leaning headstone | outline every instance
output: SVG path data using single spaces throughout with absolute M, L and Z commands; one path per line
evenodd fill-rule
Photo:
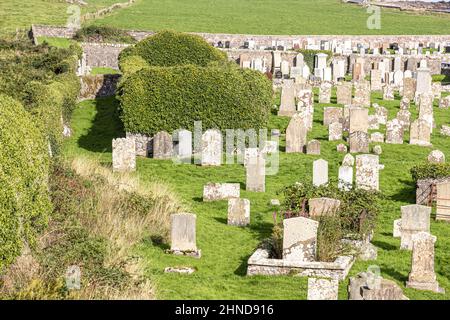
M 378 132 L 375 132 L 370 135 L 370 141 L 374 143 L 384 143 L 384 135 L 382 133 Z
M 342 82 L 344 83 L 340 83 L 337 87 L 337 103 L 340 104 L 347 105 L 351 105 L 352 103 L 352 92 L 353 88 L 352 83 L 348 82 Z
M 309 213 L 310 217 L 327 216 L 331 216 L 335 215 L 338 211 L 341 203 L 340 200 L 329 198 L 324 197 L 320 198 L 315 198 L 309 199 L 308 203 L 309 207 Z
M 360 189 L 369 190 L 379 190 L 379 155 L 369 155 L 360 155 L 356 156 L 356 188 Z
M 383 278 L 370 272 L 365 273 L 360 273 L 355 276 L 350 278 L 349 289 L 349 300 L 409 300 L 403 293 L 400 287 L 394 282 Z
M 368 120 L 368 108 L 364 108 L 352 107 L 354 108 L 350 108 L 350 125 L 349 132 L 350 134 L 354 132 L 359 131 L 367 133 L 369 125 Z
M 246 168 L 246 190 L 254 192 L 265 192 L 265 179 L 266 173 L 264 156 L 260 152 L 258 155 L 250 158 Z
M 308 278 L 308 287 L 307 300 L 338 300 L 339 283 L 337 279 L 328 279 Z
M 337 141 L 342 140 L 343 134 L 343 127 L 342 123 L 336 122 L 329 124 L 329 141 Z
M 286 131 L 286 153 L 303 153 L 306 144 L 307 134 L 308 130 L 302 118 L 298 115 L 294 115 L 290 121 L 288 127 Z
M 249 225 L 250 221 L 250 201 L 247 199 L 240 199 L 236 198 L 228 200 L 228 225 L 241 226 L 245 226 Z
M 389 144 L 403 144 L 403 126 L 398 119 L 394 119 L 392 120 L 387 122 L 386 127 L 386 143 Z
M 171 159 L 174 153 L 173 149 L 173 145 L 172 136 L 168 133 L 164 131 L 161 131 L 156 134 L 153 139 L 153 158 L 156 159 Z
M 308 142 L 307 147 L 307 154 L 310 155 L 320 155 L 321 145 L 320 141 L 318 140 L 312 140 Z
M 396 238 L 400 238 L 401 236 L 401 219 L 396 219 L 398 220 L 394 220 L 393 227 L 393 237 Z
M 324 82 L 320 85 L 319 98 L 319 103 L 330 103 L 331 99 L 331 94 L 332 84 L 328 82 Z
M 317 233 L 319 223 L 314 220 L 302 217 L 283 219 L 283 259 L 290 261 L 308 262 L 315 261 L 316 257 Z
M 317 187 L 319 186 L 326 185 L 328 182 L 328 162 L 322 159 L 320 159 L 313 162 L 313 185 Z
M 296 112 L 295 91 L 295 89 L 293 85 L 286 85 L 282 87 L 281 92 L 281 102 L 280 107 L 278 112 L 278 116 L 293 116 Z
M 330 124 L 338 122 L 342 123 L 343 119 L 343 109 L 338 107 L 325 107 L 324 110 L 324 116 L 323 125 L 326 126 L 330 125 Z
M 425 290 L 440 293 L 445 293 L 444 289 L 440 287 L 436 277 L 434 265 L 435 253 L 435 243 L 437 238 L 427 232 L 419 232 L 412 237 L 412 263 L 411 270 L 406 286 L 408 288 L 413 288 L 419 290 Z
M 425 146 L 431 146 L 430 139 L 431 141 L 431 130 L 429 126 L 428 122 L 422 119 L 418 119 L 411 123 L 410 132 L 410 144 L 414 145 Z
M 203 188 L 203 201 L 206 202 L 224 200 L 226 200 L 240 197 L 240 183 L 207 183 Z
M 352 133 L 351 133 L 349 137 L 350 153 L 368 153 L 369 151 L 369 134 L 365 132 L 360 131 L 356 131 Z
M 344 165 L 340 167 L 339 166 L 338 181 L 338 187 L 340 190 L 347 191 L 351 190 L 353 186 L 353 167 L 349 166 L 344 166 Z
M 437 191 L 436 204 L 436 220 L 449 221 L 450 221 L 450 182 L 441 182 L 443 183 L 438 183 L 436 186 Z
M 431 151 L 427 159 L 429 163 L 435 163 L 433 164 L 441 163 L 445 163 L 445 156 L 443 152 L 439 150 L 434 150 L 432 151 Z
M 408 205 L 401 207 L 402 216 L 401 219 L 401 249 L 408 250 L 412 250 L 412 236 L 420 232 L 430 232 L 430 220 L 431 208 L 426 206 L 418 205 Z
M 191 255 L 196 257 L 200 257 L 200 250 L 197 249 L 196 242 L 196 215 L 189 213 L 180 213 L 176 214 L 171 214 L 171 253 L 175 254 L 184 255 Z
M 136 151 L 135 140 L 132 138 L 120 138 L 112 140 L 112 156 L 113 172 L 128 172 L 136 170 Z
M 201 146 L 202 144 L 201 165 L 204 166 L 220 166 L 222 161 L 222 147 L 223 149 L 222 135 L 220 131 L 215 129 L 210 129 L 205 132 L 202 136 Z

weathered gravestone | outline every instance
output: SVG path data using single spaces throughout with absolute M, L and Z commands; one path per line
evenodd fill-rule
M 369 125 L 368 120 L 368 112 L 369 112 L 368 108 L 365 108 L 354 107 L 350 108 L 350 123 L 349 132 L 350 134 L 354 132 L 359 131 L 367 133 Z
M 339 282 L 337 279 L 328 279 L 308 278 L 308 287 L 307 300 L 338 300 Z
M 308 203 L 309 207 L 309 213 L 310 217 L 328 216 L 332 216 L 336 214 L 338 212 L 341 203 L 340 200 L 329 198 L 324 197 L 320 198 L 315 198 L 309 199 Z
M 356 188 L 360 189 L 369 190 L 379 190 L 379 155 L 369 155 L 360 155 L 356 156 Z
M 237 198 L 233 199 L 228 199 L 228 225 L 241 226 L 245 226 L 249 225 L 250 221 L 250 201 L 247 199 L 240 199 Z
M 298 103 L 297 106 L 297 110 L 299 110 L 302 108 L 311 108 L 313 105 L 313 101 L 314 95 L 312 91 L 312 89 L 302 89 L 297 92 Z
M 305 152 L 309 155 L 320 155 L 321 148 L 321 144 L 319 140 L 312 140 L 308 142 L 307 147 L 307 152 Z
M 201 143 L 202 147 L 201 164 L 203 166 L 220 166 L 222 161 L 222 150 L 223 146 L 222 135 L 220 131 L 215 129 L 209 129 L 202 135 L 202 139 Z
M 429 232 L 430 228 L 430 220 L 431 208 L 426 206 L 418 205 L 409 205 L 403 206 L 401 208 L 402 217 L 401 215 L 401 249 L 408 250 L 412 250 L 412 236 L 420 232 Z
M 288 127 L 286 131 L 286 153 L 303 153 L 306 144 L 307 134 L 308 130 L 302 118 L 298 115 L 294 115 L 290 121 Z
M 373 69 L 372 71 L 371 69 L 371 90 L 374 91 L 378 91 L 382 90 L 382 71 L 377 69 Z
M 352 189 L 353 185 L 353 167 L 351 166 L 346 166 L 344 165 L 339 167 L 338 180 L 339 180 L 338 184 L 338 188 L 341 190 L 348 191 Z
M 431 146 L 430 140 L 431 138 L 431 130 L 429 126 L 428 122 L 422 119 L 418 119 L 411 123 L 410 132 L 410 144 L 414 145 L 425 146 Z
M 421 290 L 425 290 L 440 293 L 445 293 L 444 289 L 440 287 L 437 281 L 434 268 L 435 250 L 435 243 L 437 238 L 427 232 L 420 232 L 413 235 L 412 240 L 412 263 L 411 270 L 408 281 L 406 283 L 406 287 Z
M 113 139 L 112 144 L 112 156 L 113 172 L 127 172 L 136 170 L 136 151 L 135 140 L 132 138 L 119 138 L 117 139 Z
M 409 300 L 403 293 L 400 287 L 394 282 L 390 280 L 384 279 L 380 276 L 369 272 L 365 273 L 365 272 L 350 278 L 349 289 L 349 300 Z
M 190 255 L 200 257 L 200 250 L 197 249 L 196 242 L 196 215 L 189 213 L 180 213 L 176 214 L 171 214 L 171 252 L 175 254 Z
M 355 105 L 363 107 L 369 107 L 370 105 L 370 96 L 371 92 L 370 87 L 370 82 L 365 80 L 361 80 L 355 83 L 355 96 L 353 100 L 352 104 Z
M 324 82 L 320 85 L 319 98 L 319 103 L 330 103 L 331 99 L 331 96 L 332 84 L 328 82 Z
M 355 163 L 355 159 L 354 156 L 349 153 L 350 154 L 346 154 L 343 159 L 342 164 L 344 166 L 348 166 L 353 167 Z
M 393 225 L 393 237 L 396 238 L 400 238 L 401 236 L 401 219 L 395 219 Z
M 153 158 L 156 159 L 162 159 L 164 160 L 171 159 L 174 154 L 172 136 L 168 133 L 164 131 L 161 131 L 156 134 L 153 139 Z
M 378 130 L 379 128 L 379 124 L 377 115 L 369 115 L 368 118 L 368 125 L 369 125 L 368 129 L 373 130 Z
M 427 121 L 431 134 L 433 131 L 434 122 L 433 103 L 433 98 L 432 94 L 421 94 L 419 100 L 419 119 L 421 119 Z
M 350 134 L 349 139 L 350 149 L 350 153 L 368 153 L 369 151 L 369 134 L 365 132 L 359 131 L 354 131 L 354 132 Z
M 450 221 L 450 182 L 443 182 L 436 185 L 437 193 L 437 199 L 436 209 L 437 207 L 436 216 L 436 220 L 449 221 Z
M 403 110 L 408 110 L 410 107 L 410 99 L 403 97 L 400 102 L 400 109 Z
M 394 95 L 394 87 L 388 84 L 386 84 L 383 88 L 383 100 L 390 101 L 394 100 L 395 96 Z
M 258 155 L 250 157 L 246 167 L 246 190 L 256 192 L 265 192 L 265 178 L 266 172 L 264 155 L 258 152 Z
M 411 123 L 411 112 L 407 110 L 400 110 L 397 114 L 396 118 L 397 118 L 402 126 L 404 131 L 408 131 L 410 127 Z
M 308 262 L 315 261 L 316 257 L 317 233 L 319 223 L 311 219 L 300 217 L 295 218 L 283 219 L 283 225 L 284 230 L 283 237 L 283 259 L 291 261 Z
M 244 155 L 244 166 L 247 166 L 248 163 L 250 158 L 258 156 L 259 150 L 259 148 L 245 148 Z
M 330 125 L 330 124 L 338 122 L 341 123 L 343 122 L 343 109 L 338 107 L 325 107 L 324 110 L 324 114 L 323 125 L 326 126 Z
M 329 124 L 329 141 L 335 141 L 342 140 L 343 134 L 343 124 L 338 122 L 334 122 L 334 123 Z
M 375 115 L 378 119 L 378 123 L 381 124 L 386 124 L 388 119 L 388 110 L 384 107 L 378 106 L 380 105 L 374 105 L 375 109 Z
M 347 153 L 348 150 L 346 145 L 341 143 L 342 144 L 338 144 L 336 147 L 337 152 L 342 153 Z
M 384 134 L 383 134 L 379 132 L 375 132 L 370 135 L 370 142 L 377 143 L 384 143 Z
M 431 151 L 427 158 L 428 162 L 431 163 L 437 164 L 438 163 L 445 163 L 445 155 L 442 151 L 438 150 L 434 150 L 432 151 Z
M 403 144 L 403 126 L 398 119 L 394 119 L 392 120 L 387 122 L 386 127 L 386 143 L 389 144 Z
M 446 96 L 446 97 L 440 99 L 439 104 L 439 108 L 441 108 L 448 109 L 450 106 L 450 96 Z
M 126 134 L 126 138 L 135 140 L 136 150 L 135 148 L 136 156 L 147 157 L 148 157 L 150 152 L 152 143 L 151 144 L 152 138 L 146 135 L 127 132 Z
M 340 83 L 337 87 L 337 103 L 340 104 L 347 105 L 351 105 L 352 103 L 352 92 L 353 88 L 352 83 L 348 82 L 342 82 L 344 83 Z
M 322 159 L 320 159 L 313 162 L 313 185 L 317 187 L 320 186 L 328 184 L 328 162 Z
M 405 78 L 403 82 L 403 98 L 405 98 L 410 101 L 414 99 L 415 98 L 416 90 L 416 79 L 412 78 Z
M 379 145 L 375 145 L 373 148 L 373 153 L 377 155 L 381 155 L 382 153 L 382 147 Z
M 296 112 L 295 91 L 295 89 L 293 85 L 286 85 L 282 87 L 281 92 L 281 102 L 280 107 L 278 112 L 278 116 L 293 116 Z
M 222 200 L 226 200 L 234 198 L 240 198 L 240 183 L 209 183 L 203 187 L 203 201 L 205 202 Z

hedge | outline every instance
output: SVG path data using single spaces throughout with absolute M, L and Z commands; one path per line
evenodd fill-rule
M 152 135 L 162 130 L 171 132 L 181 128 L 193 130 L 194 121 L 201 120 L 203 128 L 234 129 L 262 128 L 267 124 L 272 100 L 272 85 L 266 77 L 257 71 L 246 69 L 240 69 L 235 65 L 201 67 L 190 65 L 167 68 L 155 67 L 143 69 L 125 78 L 119 86 L 118 95 L 122 109 L 122 119 L 127 132 L 140 133 Z
M 228 61 L 227 56 L 225 53 L 213 47 L 209 44 L 200 36 L 170 31 L 162 31 L 145 39 L 137 44 L 122 51 L 120 59 L 130 56 L 140 56 L 151 66 L 169 67 L 174 66 L 192 64 L 200 66 L 206 66 L 211 62 L 224 62 Z
M 296 50 L 304 56 L 304 60 L 305 64 L 309 67 L 312 73 L 314 72 L 315 64 L 315 57 L 317 54 L 322 53 L 327 54 L 327 63 L 332 57 L 332 53 L 331 51 L 323 50 L 299 49 L 301 50 Z
M 35 243 L 37 233 L 43 229 L 47 222 L 47 218 L 52 209 L 48 188 L 49 161 L 48 150 L 48 145 L 42 133 L 36 128 L 35 121 L 25 110 L 21 104 L 10 97 L 0 94 L 0 272 L 18 256 L 21 252 L 24 242 L 33 247 Z
M 414 181 L 416 182 L 421 179 L 429 179 L 427 178 L 435 179 L 439 178 L 450 177 L 450 163 L 425 163 L 414 166 L 410 170 L 411 174 Z
M 134 55 L 130 55 L 132 56 L 127 56 L 122 58 L 119 62 L 119 67 L 123 74 L 125 75 L 129 75 L 149 66 L 148 64 L 142 57 Z
M 85 42 L 97 42 L 120 43 L 136 43 L 136 40 L 125 31 L 117 28 L 106 26 L 96 26 L 92 25 L 90 26 L 84 27 L 77 31 L 74 37 L 75 40 Z

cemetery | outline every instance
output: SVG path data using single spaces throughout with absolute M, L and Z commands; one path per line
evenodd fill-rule
M 106 299 L 150 299 L 437 300 L 450 300 L 450 162 L 450 85 L 448 72 L 450 35 L 419 36 L 273 35 L 122 30 L 94 25 L 78 29 L 32 24 L 29 33 L 0 38 L 0 211 L 0 298 L 10 299 Z M 126 7 L 132 11 L 135 4 L 131 1 Z

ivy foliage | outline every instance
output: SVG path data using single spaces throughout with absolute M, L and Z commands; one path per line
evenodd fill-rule
M 434 179 L 441 178 L 450 177 L 450 163 L 425 163 L 414 166 L 410 170 L 410 172 L 414 181 L 416 182 L 421 179 L 430 179 L 428 178 Z

